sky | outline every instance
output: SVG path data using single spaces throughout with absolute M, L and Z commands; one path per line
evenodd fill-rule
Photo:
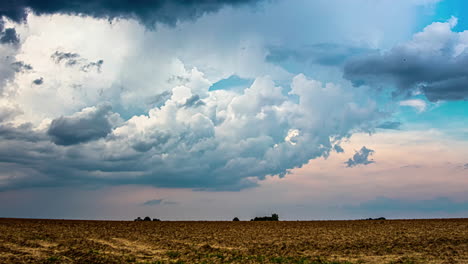
M 401 218 L 468 217 L 468 15 L 466 2 L 461 0 L 201 0 L 107 1 L 95 0 L 46 1 L 0 2 L 0 196 L 0 217 L 131 220 L 137 217 L 149 216 L 166 220 L 229 220 L 238 216 L 242 221 L 277 212 L 282 220 L 356 219 L 372 217 Z

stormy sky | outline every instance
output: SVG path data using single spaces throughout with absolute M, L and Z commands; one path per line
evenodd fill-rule
M 235 216 L 246 219 L 276 212 L 283 219 L 351 219 L 383 216 L 389 218 L 468 217 L 468 14 L 462 0 L 354 0 L 350 1 L 222 0 L 194 1 L 190 0 L 116 1 L 87 0 L 55 1 L 2 1 L 0 12 L 0 217 L 103 219 L 130 219 L 145 215 L 170 220 L 229 220 Z

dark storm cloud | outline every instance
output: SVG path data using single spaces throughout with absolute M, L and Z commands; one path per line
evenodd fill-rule
M 42 85 L 44 81 L 43 82 L 43 77 L 40 77 L 40 78 L 33 80 L 33 84 L 38 85 Z
M 18 44 L 19 42 L 19 37 L 17 34 L 15 29 L 13 28 L 8 28 L 1 32 L 0 35 L 0 44 Z
M 421 213 L 447 213 L 468 212 L 468 203 L 464 202 L 457 202 L 445 197 L 440 197 L 428 200 L 411 200 L 395 199 L 384 197 L 377 197 L 376 199 L 365 202 L 357 206 L 348 206 L 344 208 L 349 211 L 369 213 L 377 214 L 394 213 L 402 212 L 403 213 L 410 213 L 414 212 Z
M 42 141 L 47 139 L 47 137 L 41 133 L 37 132 L 32 129 L 32 124 L 26 123 L 16 127 L 10 124 L 6 123 L 7 124 L 0 124 L 0 139 L 5 140 L 12 140 L 20 142 L 37 142 Z
M 269 53 L 266 58 L 267 61 L 277 63 L 286 62 L 284 61 L 293 60 L 303 62 L 308 62 L 328 66 L 334 66 L 343 64 L 350 57 L 365 53 L 374 52 L 372 50 L 365 48 L 349 46 L 331 43 L 319 43 L 317 44 L 309 45 L 293 49 L 282 47 L 269 47 Z
M 370 156 L 376 151 L 366 148 L 364 145 L 360 150 L 355 153 L 352 158 L 351 158 L 344 164 L 347 164 L 347 167 L 353 167 L 359 165 L 367 165 L 373 163 L 375 163 L 375 161 L 371 160 L 369 160 L 369 156 Z
M 395 49 L 386 54 L 368 56 L 353 60 L 347 63 L 344 68 L 344 77 L 353 82 L 354 86 L 367 85 L 376 85 L 385 81 L 396 85 L 399 93 L 408 94 L 415 89 L 420 89 L 430 101 L 449 100 L 462 100 L 468 98 L 468 53 L 460 55 L 454 58 L 447 56 L 442 56 L 435 54 L 428 54 L 406 51 L 399 49 Z
M 387 121 L 383 123 L 382 123 L 376 127 L 378 128 L 385 129 L 395 130 L 399 130 L 401 126 L 401 122 L 395 121 Z
M 0 16 L 4 16 L 17 22 L 24 21 L 27 15 L 27 10 L 29 9 L 36 14 L 67 14 L 91 16 L 91 17 L 111 19 L 116 18 L 135 18 L 149 26 L 153 26 L 156 22 L 160 22 L 168 24 L 174 24 L 178 21 L 197 18 L 207 12 L 214 12 L 226 5 L 237 5 L 256 1 L 252 0 L 137 0 L 133 1 L 121 0 L 66 0 L 68 1 L 54 0 L 47 1 L 39 0 L 22 0 L 16 1 L 12 0 L 0 1 Z
M 395 46 L 387 52 L 376 54 L 370 54 L 349 60 L 344 66 L 344 77 L 352 82 L 355 86 L 368 85 L 380 88 L 387 86 L 396 87 L 396 94 L 408 95 L 415 90 L 421 90 L 430 101 L 449 100 L 466 100 L 468 96 L 468 51 L 463 48 L 466 44 L 459 33 L 451 31 L 452 24 L 446 23 L 434 23 L 415 35 L 412 41 Z
M 110 105 L 103 104 L 88 111 L 83 111 L 74 115 L 66 117 L 61 117 L 52 121 L 47 133 L 51 137 L 53 142 L 58 145 L 73 145 L 98 139 L 107 136 L 111 131 L 112 125 L 109 119 L 109 114 L 111 109 Z

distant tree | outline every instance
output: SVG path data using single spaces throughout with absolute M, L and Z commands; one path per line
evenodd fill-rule
M 273 213 L 271 217 L 272 221 L 279 221 L 279 217 L 278 214 L 275 213 L 274 215 Z
M 236 217 L 232 220 L 235 221 L 240 221 L 238 217 Z
M 279 221 L 279 217 L 278 214 L 272 214 L 272 216 L 256 217 L 253 219 L 250 220 L 252 221 Z
M 162 221 L 160 219 L 156 218 L 154 218 L 153 221 Z
M 133 221 L 142 221 L 144 220 L 140 217 L 138 217 Z
M 364 220 L 386 220 L 386 218 L 384 217 L 380 217 L 378 218 L 368 218 Z
M 151 221 L 151 218 L 148 216 L 146 216 L 143 221 Z

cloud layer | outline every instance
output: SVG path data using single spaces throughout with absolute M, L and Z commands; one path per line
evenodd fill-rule
M 453 18 L 449 21 L 444 23 L 436 22 L 428 26 L 421 32 L 414 35 L 411 41 L 396 46 L 384 53 L 368 55 L 353 59 L 344 66 L 344 77 L 353 82 L 356 86 L 367 85 L 378 87 L 382 87 L 388 84 L 396 87 L 398 94 L 408 95 L 415 91 L 422 91 L 430 101 L 449 100 L 464 100 L 468 98 L 468 49 L 468 31 L 458 32 L 451 31 L 457 23 L 457 18 Z

